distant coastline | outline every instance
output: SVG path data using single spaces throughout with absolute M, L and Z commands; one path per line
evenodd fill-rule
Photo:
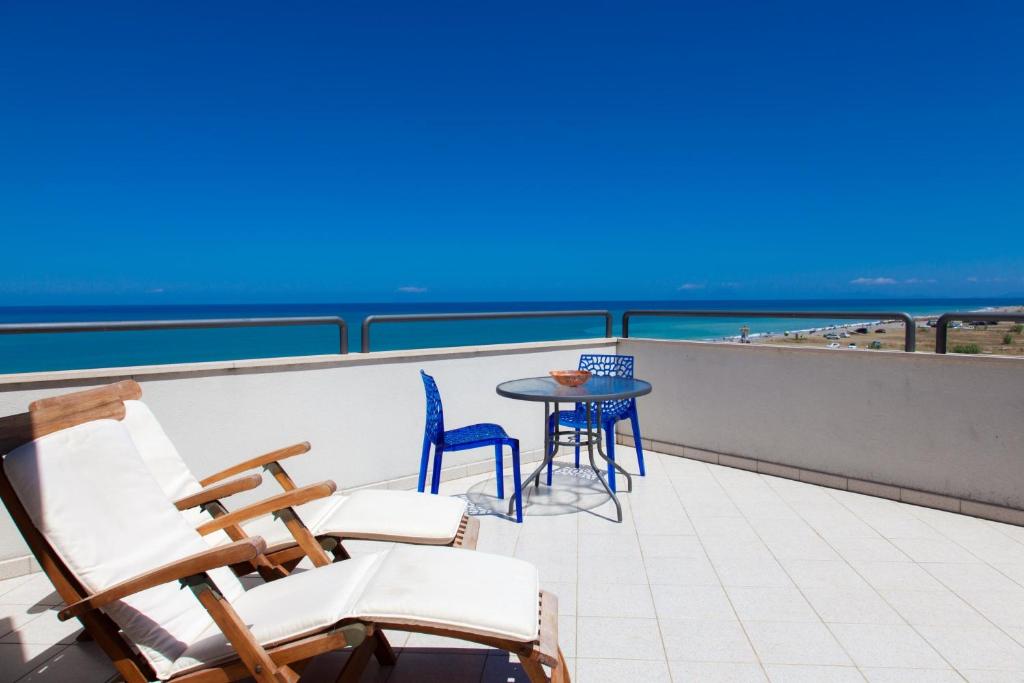
M 626 309 L 769 310 L 889 310 L 906 312 L 918 318 L 934 317 L 942 313 L 1019 306 L 1024 299 L 991 297 L 963 299 L 849 299 L 749 300 L 446 302 L 323 304 L 223 304 L 140 306 L 0 306 L 0 323 L 310 316 L 340 316 L 346 320 L 356 340 L 361 321 L 366 315 L 400 313 L 605 309 L 613 311 L 616 335 L 620 333 L 621 315 Z M 0 373 L 8 373 L 337 353 L 337 331 L 325 328 L 245 328 L 241 329 L 20 335 L 0 335 Z M 383 326 L 374 332 L 374 350 L 425 348 L 477 344 L 599 337 L 604 335 L 604 320 L 597 318 L 557 318 Z M 631 336 L 697 340 L 735 339 L 743 326 L 761 337 L 840 324 L 848 326 L 850 321 L 773 319 L 746 320 L 739 318 L 637 318 L 631 321 Z

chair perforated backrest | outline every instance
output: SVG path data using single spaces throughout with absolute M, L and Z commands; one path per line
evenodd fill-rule
M 444 430 L 444 419 L 442 402 L 439 390 L 433 377 L 421 370 L 421 377 L 424 385 L 426 398 L 426 411 L 425 438 L 435 444 L 439 443 L 443 436 Z
M 88 592 L 94 593 L 167 563 L 206 550 L 209 546 L 170 502 L 138 454 L 128 430 L 118 421 L 106 419 L 89 422 L 44 436 L 14 449 L 4 458 L 3 467 L 10 484 L 32 522 L 74 576 Z M 190 591 L 182 591 L 177 584 L 165 584 L 113 603 L 103 609 L 118 625 L 160 675 L 166 675 L 175 659 L 214 622 Z M 245 592 L 232 571 L 222 568 L 208 573 L 229 602 Z
M 634 356 L 630 355 L 602 354 L 581 354 L 578 369 L 590 371 L 594 376 L 607 376 L 631 379 L 634 377 Z M 608 418 L 618 417 L 624 414 L 634 403 L 635 399 L 618 400 L 602 402 L 601 407 L 603 417 Z

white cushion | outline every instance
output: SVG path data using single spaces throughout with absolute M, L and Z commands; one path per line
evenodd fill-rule
M 342 504 L 316 522 L 316 533 L 337 535 L 347 538 L 377 540 L 439 545 L 447 545 L 453 541 L 466 511 L 466 502 L 457 498 L 404 491 L 367 489 L 354 492 L 345 497 Z
M 384 552 L 329 565 L 312 571 L 299 572 L 278 580 L 251 588 L 232 605 L 244 623 L 248 625 L 257 641 L 266 647 L 312 634 L 335 624 L 350 615 L 352 605 L 378 566 L 387 557 Z M 176 674 L 232 658 L 234 651 L 220 630 L 213 624 L 198 639 L 194 641 L 174 664 L 172 670 Z
M 141 454 L 154 477 L 170 500 L 174 501 L 197 492 L 203 488 L 199 481 L 188 467 L 155 416 L 144 402 L 136 400 L 124 401 L 126 412 L 122 422 L 129 432 L 137 450 Z
M 368 620 L 454 629 L 521 642 L 537 640 L 539 627 L 538 616 L 539 584 L 537 569 L 530 563 L 509 557 L 446 547 L 393 546 L 351 610 L 354 615 Z
M 260 643 L 269 646 L 308 635 L 343 620 L 380 621 L 462 631 L 521 642 L 532 642 L 538 638 L 539 581 L 535 566 L 513 558 L 449 548 L 397 546 L 390 550 L 300 573 L 252 588 L 232 605 Z M 232 650 L 219 630 L 212 625 L 200 640 L 195 641 L 173 666 L 176 674 L 232 657 Z
M 446 545 L 453 541 L 466 510 L 466 502 L 452 497 L 427 495 L 404 491 L 362 490 L 346 496 L 340 494 L 308 503 L 296 508 L 300 518 L 315 535 L 328 534 L 346 538 Z M 144 402 L 125 401 L 126 415 L 123 421 L 145 462 L 169 499 L 173 501 L 201 490 L 202 486 L 189 468 L 155 416 Z M 243 524 L 247 534 L 263 536 L 271 551 L 293 544 L 294 539 L 283 523 L 268 515 Z M 210 519 L 208 514 L 195 509 L 183 512 L 194 527 Z M 213 545 L 229 543 L 231 539 L 221 531 L 207 536 L 207 542 Z
M 88 591 L 97 592 L 162 565 L 209 548 L 167 498 L 138 455 L 124 426 L 113 420 L 99 420 L 54 433 L 17 448 L 4 458 L 4 467 L 12 485 L 36 527 Z M 159 586 L 118 601 L 104 608 L 153 666 L 158 674 L 165 677 L 173 661 L 213 623 L 209 615 L 191 593 L 175 583 Z M 245 592 L 229 569 L 218 569 L 209 573 L 226 598 L 233 601 Z

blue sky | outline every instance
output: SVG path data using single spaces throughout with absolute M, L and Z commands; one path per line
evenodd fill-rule
M 601 3 L 99 3 L 5 2 L 0 7 L 0 225 L 6 257 L 0 273 L 0 304 L 426 300 L 979 296 L 1024 294 L 1024 4 L 1017 2 L 813 2 Z

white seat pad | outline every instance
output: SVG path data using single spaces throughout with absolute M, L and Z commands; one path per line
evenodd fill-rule
M 304 524 L 317 535 L 328 534 L 345 538 L 443 545 L 452 544 L 467 507 L 462 500 L 444 496 L 433 496 L 407 491 L 379 490 L 362 490 L 349 495 L 337 495 L 311 502 L 295 508 Z M 201 490 L 202 486 L 186 464 L 155 416 L 141 400 L 125 401 L 126 416 L 123 422 L 148 468 L 172 501 Z M 283 523 L 268 515 L 242 525 L 248 534 L 262 536 L 272 551 L 294 544 L 294 539 Z M 194 509 L 183 513 L 194 527 L 210 519 L 209 515 Z M 205 537 L 212 546 L 231 542 L 226 534 L 219 532 Z
M 232 606 L 260 644 L 270 646 L 310 635 L 350 617 L 353 604 L 380 563 L 386 559 L 387 553 L 378 553 L 355 559 L 332 564 L 315 570 L 295 573 L 286 578 L 253 587 L 232 602 Z M 171 669 L 175 675 L 234 657 L 234 651 L 221 631 L 212 624 L 199 638 L 193 641 Z
M 394 546 L 367 584 L 352 610 L 352 614 L 368 621 L 447 628 L 520 642 L 532 642 L 538 638 L 539 581 L 536 567 L 527 562 L 509 557 L 459 549 L 418 546 Z
M 538 637 L 539 578 L 535 566 L 521 560 L 459 549 L 416 546 L 397 546 L 389 550 L 303 572 L 252 588 L 231 604 L 259 642 L 266 646 L 294 640 L 345 620 L 405 624 L 455 630 L 521 642 L 534 642 Z M 232 657 L 232 649 L 218 629 L 213 625 L 172 665 L 175 674 Z
M 344 503 L 316 522 L 316 533 L 336 535 L 347 538 L 439 545 L 448 545 L 454 540 L 466 511 L 466 503 L 459 498 L 431 495 L 409 491 L 365 489 L 344 496 Z M 299 514 L 305 519 L 304 513 Z

